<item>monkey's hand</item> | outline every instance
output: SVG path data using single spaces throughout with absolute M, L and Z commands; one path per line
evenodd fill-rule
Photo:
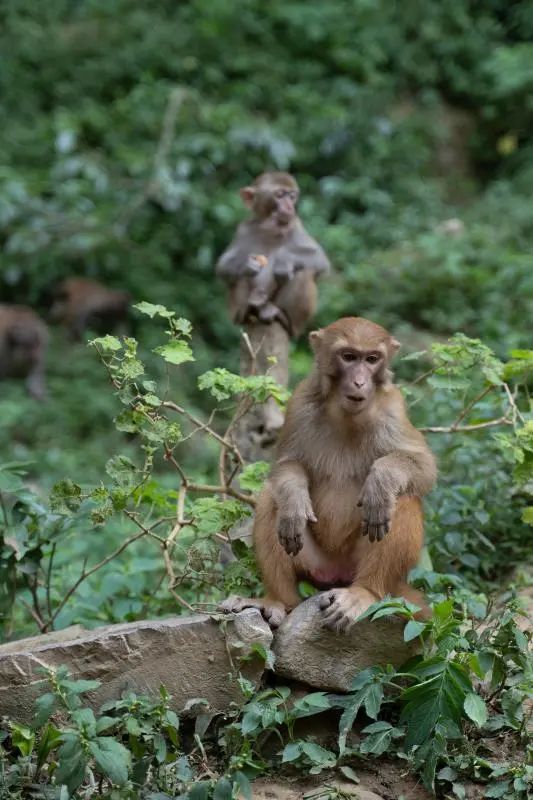
M 281 513 L 278 524 L 278 537 L 281 544 L 289 555 L 297 555 L 303 546 L 305 532 L 309 523 L 317 522 L 317 519 L 313 511 L 310 500 L 306 499 L 304 503 L 294 512 L 290 514 L 285 513 Z
M 268 260 L 264 255 L 250 254 L 248 257 L 243 269 L 243 274 L 248 277 L 254 277 L 258 275 L 262 268 L 264 268 L 268 262 Z
M 390 530 L 392 515 L 394 509 L 396 498 L 393 492 L 383 486 L 372 471 L 366 480 L 357 505 L 362 509 L 362 518 L 361 531 L 363 535 L 368 535 L 370 542 L 381 541 Z
M 295 274 L 295 263 L 287 259 L 283 259 L 279 258 L 273 265 L 273 273 L 276 279 L 281 283 L 285 283 L 293 279 Z

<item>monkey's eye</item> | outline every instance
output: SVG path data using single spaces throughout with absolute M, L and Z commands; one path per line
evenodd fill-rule
M 376 354 L 371 354 L 366 357 L 367 364 L 368 363 L 372 364 L 376 364 L 380 361 L 380 356 Z
M 341 357 L 343 361 L 348 362 L 352 362 L 356 360 L 357 360 L 357 356 L 354 352 L 346 351 L 341 353 Z
M 275 193 L 275 197 L 278 199 L 282 199 L 285 195 L 286 194 L 285 190 L 277 190 Z

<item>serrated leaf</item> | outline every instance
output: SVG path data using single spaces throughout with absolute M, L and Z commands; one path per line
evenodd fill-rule
M 169 318 L 174 316 L 175 312 L 167 309 L 164 305 L 158 304 L 154 304 L 144 301 L 134 304 L 133 307 L 141 313 L 153 318 L 156 316 L 160 316 L 164 318 Z
M 406 746 L 421 745 L 430 737 L 437 723 L 449 720 L 458 727 L 464 712 L 463 705 L 466 696 L 472 689 L 468 673 L 462 664 L 436 656 L 417 665 L 412 671 L 418 677 L 420 682 L 404 691 L 401 698 L 403 707 L 400 722 L 407 725 Z
M 96 338 L 88 342 L 89 345 L 98 347 L 103 350 L 107 352 L 115 352 L 121 350 L 123 345 L 121 341 L 117 337 L 110 335 L 105 336 Z
M 195 360 L 191 349 L 187 343 L 182 340 L 176 340 L 172 339 L 164 345 L 155 348 L 154 352 L 162 357 L 167 362 L 175 365 L 179 365 L 183 363 L 190 362 Z

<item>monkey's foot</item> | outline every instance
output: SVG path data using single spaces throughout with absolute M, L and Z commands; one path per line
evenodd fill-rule
M 287 614 L 283 604 L 273 601 L 268 598 L 246 598 L 235 595 L 234 594 L 218 605 L 220 610 L 226 613 L 238 613 L 248 608 L 257 608 L 261 613 L 266 622 L 273 628 L 277 628 L 281 623 Z
M 339 633 L 348 632 L 362 614 L 376 601 L 376 597 L 362 587 L 336 589 L 323 593 L 320 598 L 320 608 L 323 612 L 324 626 Z

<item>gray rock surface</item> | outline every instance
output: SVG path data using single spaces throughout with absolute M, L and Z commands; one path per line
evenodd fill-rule
M 321 785 L 315 781 L 304 783 L 292 784 L 269 780 L 258 780 L 253 782 L 253 800 L 302 800 L 309 793 L 313 791 L 317 792 Z M 349 797 L 355 800 L 384 800 L 381 796 L 357 784 L 333 779 L 327 782 L 327 787 L 331 789 L 335 788 L 343 792 L 343 797 Z M 326 787 L 323 783 L 325 793 Z
M 348 634 L 337 634 L 322 627 L 322 616 L 318 603 L 319 595 L 315 595 L 296 607 L 276 631 L 272 648 L 276 656 L 275 671 L 277 675 L 299 681 L 319 689 L 337 691 L 348 691 L 357 672 L 372 665 L 392 663 L 396 667 L 418 651 L 416 642 L 404 643 L 403 638 L 404 622 L 397 617 L 387 617 L 374 621 L 366 619 L 356 623 Z
M 206 698 L 212 710 L 224 710 L 241 697 L 237 681 L 231 676 L 237 673 L 240 659 L 248 654 L 254 642 L 268 646 L 272 638 L 270 630 L 257 610 L 251 609 L 220 625 L 205 615 L 185 616 L 115 625 L 84 632 L 79 630 L 55 633 L 0 646 L 0 716 L 7 715 L 23 723 L 31 720 L 34 700 L 46 690 L 46 679 L 40 670 L 45 667 L 67 666 L 74 678 L 99 679 L 103 685 L 86 696 L 89 704 L 96 708 L 109 699 L 118 698 L 125 689 L 133 689 L 140 693 L 155 693 L 163 683 L 173 697 L 172 705 L 178 712 L 193 698 Z M 251 680 L 258 683 L 263 673 L 263 663 L 256 657 L 243 663 L 242 672 Z

